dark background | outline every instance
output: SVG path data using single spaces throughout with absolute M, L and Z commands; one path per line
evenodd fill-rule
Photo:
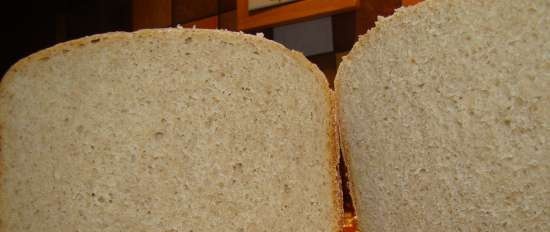
M 1 6 L 0 21 L 3 36 L 0 45 L 0 78 L 4 75 L 8 68 L 20 59 L 40 50 L 61 42 L 94 34 L 115 31 L 130 31 L 141 28 L 175 26 L 179 24 L 184 25 L 214 15 L 219 15 L 218 27 L 234 31 L 235 21 L 235 0 L 65 0 L 45 0 L 39 1 L 19 0 L 17 1 L 4 1 Z M 334 44 L 334 51 L 330 54 L 323 54 L 307 57 L 320 68 L 330 80 L 334 76 L 338 63 L 338 53 L 344 53 L 348 51 L 356 40 L 358 35 L 365 33 L 374 23 L 379 15 L 387 16 L 407 1 L 420 1 L 418 0 L 359 0 L 359 6 L 355 11 L 332 15 L 332 21 Z M 153 18 L 159 15 L 169 15 L 168 23 L 164 22 L 159 23 Z M 165 12 L 154 7 L 170 3 L 170 12 Z M 267 38 L 271 38 L 273 32 L 269 27 L 261 30 Z M 259 31 L 247 31 L 247 33 L 254 33 Z
M 73 1 L 65 0 L 43 1 L 5 1 L 10 3 L 2 3 L 2 10 L 0 21 L 3 37 L 0 49 L 1 53 L 0 62 L 0 75 L 3 76 L 7 69 L 18 60 L 35 52 L 61 42 L 93 34 L 114 31 L 131 31 L 131 0 L 77 0 Z

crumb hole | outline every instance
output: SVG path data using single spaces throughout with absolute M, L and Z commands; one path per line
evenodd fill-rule
M 234 164 L 232 167 L 234 171 L 242 171 L 243 164 L 239 162 L 239 163 Z
M 510 126 L 511 124 L 511 120 L 510 119 L 506 119 L 505 118 L 504 123 L 506 126 Z
M 162 132 L 156 132 L 154 135 L 155 139 L 162 139 L 164 135 L 164 133 Z
M 96 43 L 100 41 L 102 39 L 98 38 L 96 39 L 94 39 L 89 42 L 93 43 Z
M 291 189 L 289 185 L 288 184 L 284 184 L 284 192 L 286 193 L 290 193 Z

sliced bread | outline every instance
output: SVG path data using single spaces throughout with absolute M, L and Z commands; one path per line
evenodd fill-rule
M 357 43 L 339 68 L 336 82 L 337 102 L 345 157 L 349 167 L 360 229 L 366 231 L 550 231 L 550 0 L 520 1 L 482 0 L 431 0 L 413 7 L 399 10 L 393 16 L 383 19 Z
M 47 232 L 70 231 L 156 231 L 160 232 L 219 231 L 340 231 L 341 202 L 331 93 L 321 72 L 301 55 L 260 37 L 221 31 L 180 29 L 163 29 L 98 35 L 64 43 L 32 55 L 15 64 L 3 78 L 0 89 L 0 133 L 1 137 L 0 170 L 0 231 L 12 232 L 33 231 Z

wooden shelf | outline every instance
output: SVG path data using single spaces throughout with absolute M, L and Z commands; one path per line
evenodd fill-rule
M 248 7 L 248 0 L 237 0 L 237 30 L 241 30 L 243 31 L 260 29 L 277 26 L 283 24 L 310 19 L 316 17 L 320 17 L 354 10 L 357 8 L 359 0 L 303 0 L 263 10 L 259 10 L 259 12 L 249 12 Z
M 195 28 L 213 29 L 217 29 L 218 27 L 219 16 L 213 16 L 211 17 L 210 17 L 194 21 L 187 23 L 183 25 L 182 26 L 186 28 L 192 28 L 197 27 Z
M 145 0 L 132 0 L 132 16 L 133 30 L 137 30 L 147 28 L 161 28 L 168 27 L 172 26 L 172 0 L 159 0 L 155 1 Z
M 424 0 L 402 0 L 403 7 L 404 6 L 409 6 L 414 5 Z

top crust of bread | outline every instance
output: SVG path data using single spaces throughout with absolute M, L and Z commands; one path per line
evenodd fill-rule
M 324 168 L 329 174 L 330 178 L 329 182 L 332 190 L 331 202 L 331 209 L 325 209 L 332 212 L 332 217 L 327 224 L 332 228 L 325 228 L 329 231 L 341 231 L 342 209 L 341 191 L 337 168 L 339 159 L 336 126 L 334 115 L 334 97 L 324 76 L 316 66 L 311 63 L 300 53 L 288 50 L 279 44 L 256 36 L 224 31 L 195 29 L 155 29 L 151 30 L 143 30 L 131 33 L 117 32 L 91 36 L 63 43 L 41 51 L 21 60 L 11 67 L 2 80 L 0 87 L 0 117 L 1 121 L 0 126 L 0 145 L 2 149 L 0 153 L 0 231 L 6 231 L 6 218 L 8 213 L 6 207 L 6 190 L 3 181 L 6 177 L 5 149 L 5 121 L 7 117 L 6 106 L 14 95 L 8 89 L 12 86 L 18 73 L 37 63 L 48 60 L 85 47 L 105 43 L 117 43 L 138 38 L 158 39 L 160 41 L 167 37 L 181 36 L 183 42 L 184 37 L 194 38 L 214 37 L 221 40 L 232 41 L 254 47 L 261 51 L 287 55 L 296 65 L 306 69 L 313 75 L 318 83 L 317 87 L 323 90 L 325 99 L 327 116 L 328 129 L 324 135 L 328 137 L 326 158 L 328 166 Z M 299 225 L 307 231 L 309 225 Z
M 550 231 L 550 142 L 550 107 L 550 1 L 444 0 L 427 0 L 415 6 L 401 9 L 388 18 L 381 18 L 375 27 L 361 37 L 339 67 L 335 85 L 343 154 L 351 177 L 352 193 L 361 231 Z

